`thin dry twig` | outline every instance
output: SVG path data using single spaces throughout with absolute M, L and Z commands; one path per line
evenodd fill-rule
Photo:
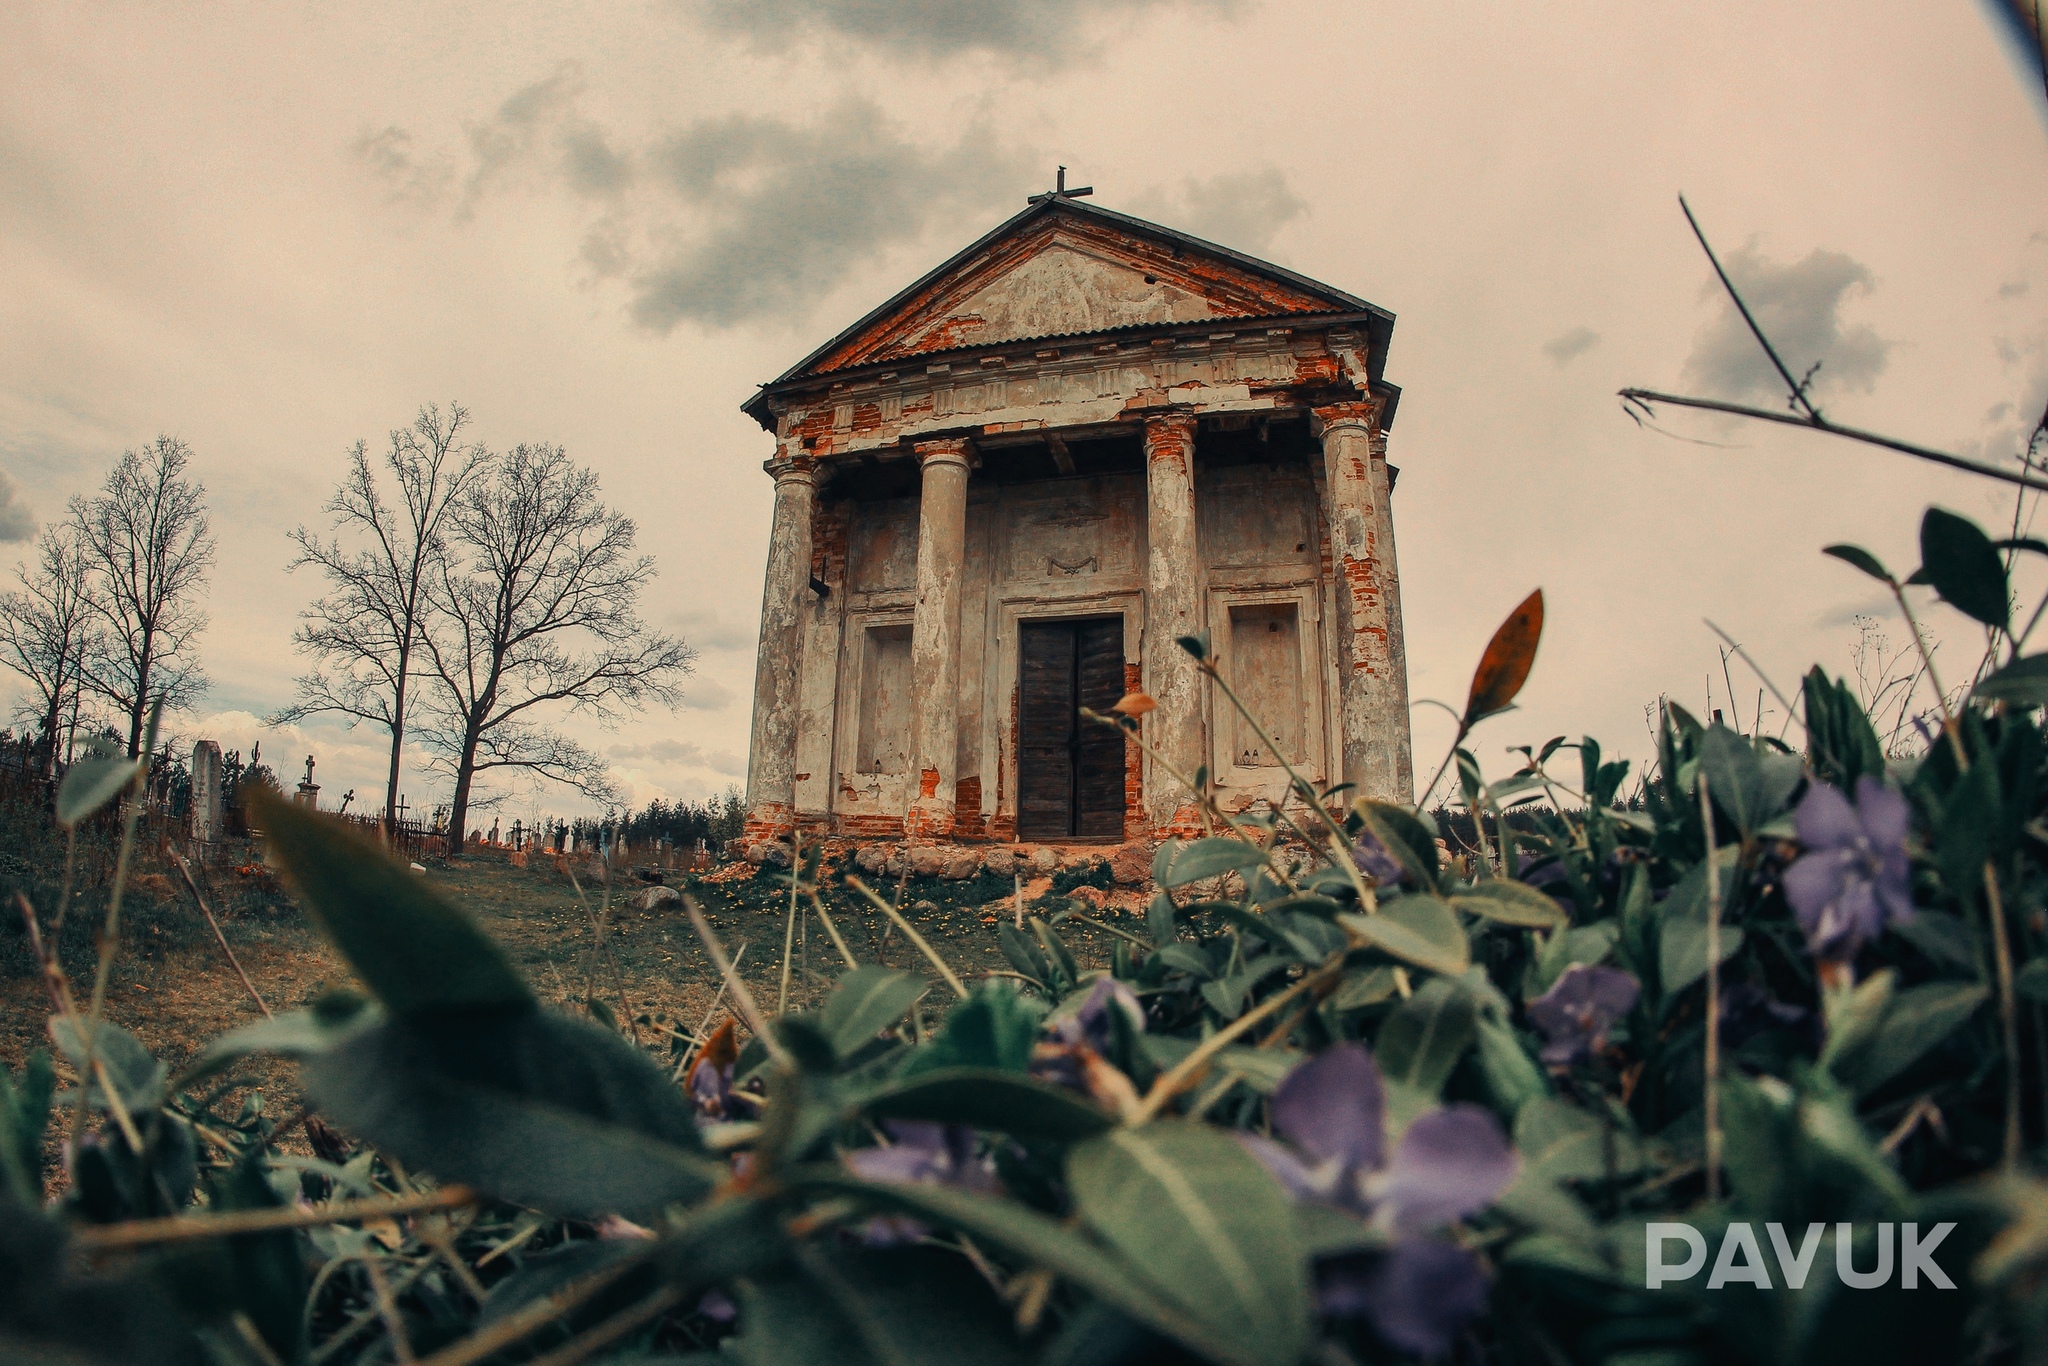
M 903 930 L 906 935 L 933 965 L 942 978 L 960 998 L 966 999 L 968 992 L 958 977 L 923 937 L 901 914 L 896 908 L 878 895 L 857 876 L 848 876 L 847 882 L 883 912 L 895 926 Z
M 437 1191 L 389 1199 L 356 1199 L 306 1209 L 293 1206 L 129 1221 L 117 1224 L 81 1226 L 72 1232 L 74 1246 L 93 1253 L 240 1234 L 319 1226 L 435 1210 L 448 1210 L 473 1205 L 481 1198 L 466 1187 L 452 1186 Z
M 266 1019 L 274 1019 L 273 1013 L 246 973 L 224 936 L 223 932 L 198 885 L 185 858 L 175 851 L 170 851 L 170 857 L 179 870 L 230 965 L 259 1008 Z

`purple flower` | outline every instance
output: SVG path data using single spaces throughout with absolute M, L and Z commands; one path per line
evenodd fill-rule
M 992 1165 L 977 1155 L 974 1129 L 964 1125 L 922 1121 L 889 1120 L 882 1122 L 891 1144 L 854 1150 L 846 1154 L 846 1163 L 856 1174 L 868 1180 L 909 1184 L 938 1184 L 979 1191 L 992 1190 L 996 1184 Z
M 1911 919 L 1910 861 L 1905 846 L 1910 827 L 1910 808 L 1905 798 L 1867 774 L 1858 779 L 1854 806 L 1838 788 L 1815 780 L 1796 811 L 1796 827 L 1806 852 L 1786 870 L 1782 883 L 1815 959 L 1845 963 L 1887 926 Z
M 1081 1005 L 1072 1013 L 1053 1021 L 1048 1027 L 1048 1035 L 1055 1042 L 1068 1045 L 1085 1044 L 1099 1053 L 1108 1052 L 1115 1035 L 1109 1012 L 1115 1009 L 1123 1012 L 1133 1032 L 1144 1032 L 1144 1008 L 1131 990 L 1112 976 L 1106 974 L 1097 978 Z
M 1564 971 L 1550 989 L 1527 1007 L 1529 1016 L 1546 1038 L 1540 1058 L 1551 1067 L 1566 1067 L 1590 1058 L 1604 1042 L 1608 1030 L 1635 1005 L 1641 988 L 1630 973 L 1611 967 L 1573 964 Z
M 882 1127 L 892 1141 L 888 1145 L 858 1149 L 844 1155 L 847 1166 L 856 1174 L 871 1181 L 907 1184 L 934 1184 L 981 1192 L 993 1191 L 997 1184 L 991 1162 L 977 1155 L 975 1133 L 969 1126 L 934 1122 L 885 1120 Z M 903 1215 L 877 1215 L 866 1222 L 857 1237 L 864 1246 L 885 1247 L 915 1242 L 928 1232 L 919 1220 Z
M 1402 882 L 1406 872 L 1400 861 L 1373 832 L 1366 830 L 1361 832 L 1352 847 L 1353 858 L 1360 872 L 1372 880 L 1375 885 L 1391 887 Z
M 1364 1316 L 1390 1344 L 1425 1355 L 1439 1355 L 1487 1302 L 1487 1275 L 1475 1257 L 1454 1245 L 1420 1236 L 1482 1209 L 1513 1181 L 1519 1161 L 1493 1115 L 1477 1106 L 1456 1104 L 1425 1113 L 1412 1122 L 1391 1153 L 1387 1152 L 1385 1083 L 1369 1050 L 1349 1041 L 1332 1046 L 1288 1074 L 1271 1099 L 1273 1129 L 1286 1143 L 1247 1133 L 1240 1139 L 1295 1197 L 1348 1209 L 1393 1236 L 1387 1250 L 1332 1258 L 1317 1267 L 1319 1306 L 1330 1317 Z

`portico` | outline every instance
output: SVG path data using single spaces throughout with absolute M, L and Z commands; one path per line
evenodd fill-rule
M 765 387 L 745 407 L 776 438 L 774 514 L 764 591 L 748 783 L 748 837 L 760 841 L 802 827 L 842 835 L 917 839 L 1143 840 L 1199 824 L 1185 780 L 1200 772 L 1227 809 L 1287 795 L 1280 760 L 1216 697 L 1174 639 L 1202 633 L 1287 759 L 1316 781 L 1407 801 L 1413 782 L 1386 439 L 1400 392 L 1381 378 L 1393 317 L 1356 297 L 1171 230 L 1056 195 L 1043 197 Z M 1077 717 L 1140 687 L 1156 700 L 1140 747 Z

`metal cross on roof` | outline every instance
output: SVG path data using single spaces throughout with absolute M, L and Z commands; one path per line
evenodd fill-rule
M 1057 168 L 1056 186 L 1054 190 L 1041 194 L 1028 197 L 1027 203 L 1037 203 L 1052 199 L 1075 198 L 1093 195 L 1092 186 L 1069 189 L 1066 185 L 1066 167 L 1062 165 Z

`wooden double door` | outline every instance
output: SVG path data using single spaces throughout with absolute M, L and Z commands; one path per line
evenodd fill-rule
M 1018 838 L 1024 840 L 1075 838 L 1121 838 L 1124 832 L 1126 744 L 1118 730 L 1079 717 L 1080 707 L 1107 714 L 1124 693 L 1123 622 L 1119 617 L 1021 623 L 1019 647 L 1020 667 L 1018 714 Z

